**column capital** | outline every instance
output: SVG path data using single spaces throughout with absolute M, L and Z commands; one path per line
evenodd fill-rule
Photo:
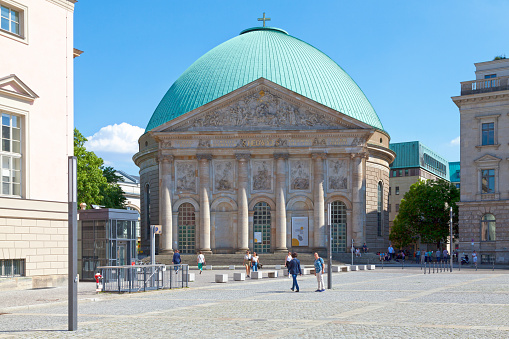
M 249 153 L 236 153 L 235 156 L 237 160 L 242 161 L 242 160 L 246 161 L 250 159 L 251 158 L 251 154 Z
M 273 155 L 275 159 L 281 159 L 285 160 L 289 158 L 289 154 L 287 153 L 274 153 Z
M 212 160 L 213 157 L 212 154 L 196 154 L 196 158 L 200 161 L 208 160 Z
M 162 163 L 167 162 L 169 163 L 174 161 L 174 156 L 171 154 L 166 153 L 161 151 L 159 151 L 157 158 L 156 156 L 156 160 L 158 163 Z
M 315 153 L 311 153 L 311 155 L 312 159 L 317 160 L 322 159 L 326 159 L 327 157 L 327 153 L 321 152 L 313 152 Z

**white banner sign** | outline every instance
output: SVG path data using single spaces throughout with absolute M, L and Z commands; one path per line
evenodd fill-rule
M 308 217 L 292 217 L 292 246 L 308 246 Z
M 262 243 L 262 232 L 254 232 L 254 243 L 258 243 L 256 244 Z

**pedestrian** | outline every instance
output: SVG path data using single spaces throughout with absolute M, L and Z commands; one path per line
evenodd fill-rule
M 318 289 L 314 292 L 321 292 L 325 291 L 323 277 L 324 265 L 324 261 L 319 255 L 319 254 L 315 252 L 314 255 L 315 260 L 314 263 L 315 271 L 315 275 L 317 279 L 318 285 Z
M 426 263 L 427 263 L 429 259 L 429 255 L 428 251 L 425 251 L 425 252 L 424 256 L 425 254 L 424 261 Z
M 357 257 L 361 257 L 361 253 L 359 248 L 356 248 L 355 251 L 355 256 Z
M 197 261 L 198 267 L 200 271 L 200 274 L 202 274 L 203 266 L 204 265 L 206 264 L 204 254 L 203 256 L 202 251 L 199 251 L 199 253 L 197 257 Z
M 362 247 L 364 253 L 368 253 L 368 249 L 369 250 L 366 244 L 364 243 Z
M 181 259 L 180 254 L 178 249 L 176 249 L 173 255 L 172 262 L 175 266 L 174 267 L 175 273 L 178 274 L 179 268 L 180 263 L 181 265 Z
M 288 256 L 287 254 L 285 262 L 285 267 L 287 268 L 288 272 L 288 278 L 292 277 L 291 276 L 289 272 L 289 264 L 292 259 L 292 253 L 290 252 L 288 252 Z
M 391 244 L 390 244 L 388 248 L 389 258 L 389 260 L 392 260 L 394 255 L 394 249 Z
M 289 271 L 292 276 L 293 280 L 293 282 L 291 290 L 297 292 L 299 292 L 299 287 L 297 281 L 297 275 L 302 275 L 299 258 L 298 260 L 297 257 L 297 253 L 293 251 L 292 255 L 292 259 L 289 266 Z
M 420 251 L 419 249 L 416 253 L 415 258 L 416 260 L 416 264 L 419 264 L 420 256 Z
M 256 252 L 253 252 L 252 259 L 252 270 L 253 272 L 257 272 L 258 270 L 259 258 Z
M 437 263 L 440 263 L 441 259 L 441 257 L 442 251 L 439 249 L 437 249 L 436 253 L 436 257 Z
M 444 249 L 443 252 L 443 259 L 444 261 L 448 259 L 448 253 L 447 249 Z
M 478 261 L 477 255 L 475 249 L 472 254 L 472 258 L 476 271 L 477 269 L 477 259 Z
M 251 266 L 252 257 L 249 250 L 247 250 L 245 255 L 244 257 L 244 261 L 243 263 L 246 269 L 246 275 L 249 279 L 250 276 Z

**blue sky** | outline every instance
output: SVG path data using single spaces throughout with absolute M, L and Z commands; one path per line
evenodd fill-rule
M 146 126 L 156 106 L 174 81 L 197 59 L 212 48 L 237 35 L 242 29 L 262 25 L 256 20 L 265 12 L 272 20 L 266 25 L 281 28 L 321 50 L 334 60 L 354 79 L 369 99 L 391 137 L 391 142 L 420 141 L 450 161 L 459 161 L 459 143 L 452 141 L 459 137 L 459 111 L 450 98 L 460 94 L 460 81 L 474 80 L 474 62 L 488 61 L 501 54 L 509 55 L 509 1 L 502 0 L 494 1 L 399 1 L 393 0 L 337 1 L 185 1 L 155 0 L 145 7 L 142 2 L 86 0 L 78 2 L 75 7 L 74 46 L 86 52 L 75 60 L 75 126 L 86 136 L 91 138 L 88 148 L 95 151 L 107 164 L 135 175 L 139 170 L 130 159 L 136 150 L 135 141 Z

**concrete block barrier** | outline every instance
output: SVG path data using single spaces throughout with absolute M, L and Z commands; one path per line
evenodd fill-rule
M 215 277 L 215 282 L 218 283 L 224 283 L 228 282 L 228 274 L 216 274 Z
M 262 279 L 263 276 L 261 271 L 254 271 L 256 272 L 251 272 L 250 276 L 252 280 L 253 279 Z
M 238 273 L 234 273 L 234 281 L 245 281 L 246 277 L 245 273 L 237 272 Z

